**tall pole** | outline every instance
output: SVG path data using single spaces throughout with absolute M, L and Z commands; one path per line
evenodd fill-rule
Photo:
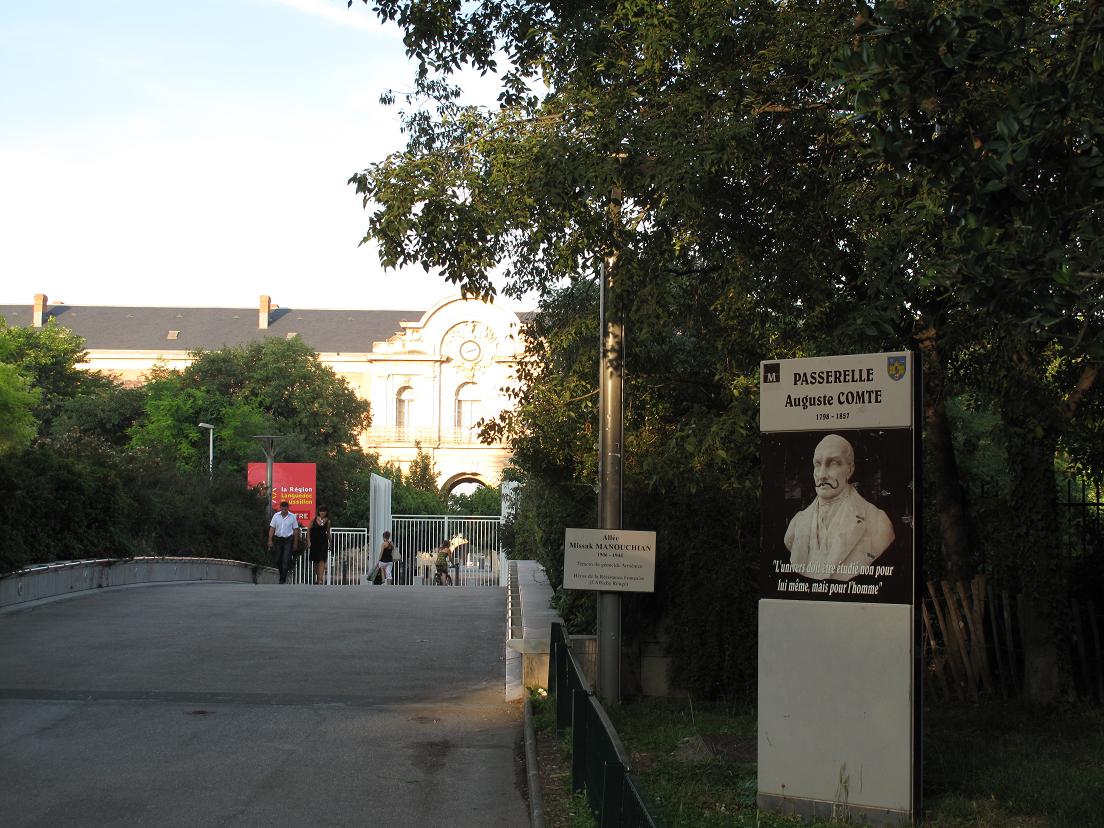
M 600 529 L 620 529 L 622 525 L 623 369 L 624 357 L 624 333 L 619 314 L 611 311 L 610 298 L 614 283 L 617 254 L 615 250 L 602 259 L 600 302 L 601 352 L 599 394 L 600 418 L 599 429 Z M 620 704 L 621 616 L 621 593 L 604 591 L 598 593 L 598 654 L 598 688 L 600 696 L 608 704 Z M 615 229 L 619 221 L 620 189 L 615 187 L 612 193 L 610 212 Z
M 272 504 L 273 492 L 273 463 L 276 450 L 276 443 L 279 439 L 283 439 L 283 435 L 253 435 L 260 443 L 266 459 L 266 488 L 268 500 L 266 511 L 266 517 L 270 519 L 274 511 Z
M 209 479 L 213 479 L 213 434 L 215 427 L 211 424 L 205 422 L 201 422 L 197 426 L 208 431 L 209 437 Z
M 266 510 L 266 517 L 271 518 L 271 514 L 275 511 L 273 504 L 273 465 L 274 453 L 266 452 L 266 490 L 268 500 Z

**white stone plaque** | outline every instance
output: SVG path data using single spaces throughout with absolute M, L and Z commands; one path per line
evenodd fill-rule
M 620 592 L 654 592 L 656 537 L 655 532 L 631 530 L 566 528 L 565 533 L 563 586 L 568 589 Z

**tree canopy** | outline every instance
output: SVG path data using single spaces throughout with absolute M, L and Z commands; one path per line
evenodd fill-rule
M 163 453 L 131 442 L 131 433 L 145 415 L 146 391 L 122 387 L 110 378 L 81 368 L 85 353 L 82 339 L 52 323 L 42 328 L 0 328 L 0 401 L 3 405 L 5 378 L 14 378 L 19 410 L 0 427 L 5 438 L 14 426 L 23 425 L 26 431 L 0 451 L 0 498 L 17 520 L 10 521 L 5 542 L 0 548 L 0 573 L 48 561 L 104 556 L 185 554 L 263 561 L 259 527 L 263 524 L 264 506 L 236 475 L 208 475 L 164 459 Z
M 30 386 L 28 379 L 14 366 L 6 363 L 0 363 L 0 454 L 27 446 L 36 434 L 38 422 L 32 413 L 40 398 Z
M 369 407 L 301 341 L 275 340 L 193 354 L 193 362 L 181 372 L 155 368 L 144 385 L 130 388 L 81 367 L 85 344 L 69 331 L 52 325 L 39 329 L 0 329 L 0 491 L 0 496 L 14 514 L 35 516 L 33 520 L 15 521 L 0 554 L 0 572 L 39 562 L 96 555 L 171 554 L 211 555 L 264 562 L 264 502 L 244 484 L 246 462 L 264 459 L 254 434 L 282 433 L 280 459 L 318 463 L 318 490 L 342 525 L 367 525 L 371 473 L 381 471 L 377 458 L 361 451 L 358 434 L 370 423 Z M 207 433 L 197 427 L 203 421 L 216 426 L 214 475 L 207 475 Z M 434 484 L 432 494 L 403 485 L 399 473 L 398 498 L 425 498 L 445 508 Z M 433 465 L 426 457 L 415 477 L 420 482 Z
M 983 558 L 971 553 L 980 513 L 963 493 L 961 418 L 995 416 L 990 440 L 1012 459 L 1007 506 L 1014 546 L 993 552 L 989 565 L 1029 596 L 1039 634 L 1030 643 L 1036 697 L 1054 696 L 1060 669 L 1046 649 L 1057 638 L 1064 580 L 1043 575 L 1064 569 L 1056 531 L 1055 464 L 1100 475 L 1102 323 L 1104 298 L 1101 258 L 1104 11 L 1094 2 L 784 3 L 605 2 L 583 6 L 528 0 L 428 6 L 408 0 L 376 2 L 377 15 L 402 27 L 408 52 L 418 65 L 414 93 L 384 96 L 402 105 L 408 146 L 351 178 L 369 210 L 368 232 L 386 265 L 418 264 L 477 294 L 494 295 L 490 274 L 501 267 L 507 294 L 536 290 L 542 298 L 517 411 L 493 428 L 512 439 L 531 510 L 518 515 L 555 577 L 554 521 L 592 509 L 595 363 L 594 275 L 603 256 L 614 264 L 611 309 L 627 323 L 627 486 L 642 503 L 681 509 L 666 527 L 676 547 L 717 565 L 752 566 L 757 517 L 757 365 L 764 358 L 913 348 L 925 354 L 926 426 L 942 556 L 932 554 L 933 572 L 967 578 Z M 488 111 L 460 104 L 455 78 L 463 66 L 501 75 L 500 108 Z M 690 617 L 710 588 L 677 571 L 659 600 L 670 618 Z M 721 640 L 712 660 L 724 666 L 711 678 L 685 663 L 683 676 L 707 685 L 739 661 Z M 701 530 L 716 513 L 732 516 L 732 527 Z M 669 520 L 651 507 L 647 522 Z

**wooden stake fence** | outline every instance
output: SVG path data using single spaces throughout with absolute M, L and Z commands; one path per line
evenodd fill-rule
M 978 701 L 998 697 L 1009 699 L 1021 696 L 1023 680 L 1023 596 L 1010 594 L 1007 590 L 995 591 L 980 574 L 969 582 L 951 583 L 947 581 L 926 583 L 927 596 L 921 609 L 923 628 L 924 657 L 927 673 L 926 693 L 936 700 Z M 1094 602 L 1070 601 L 1070 656 L 1076 695 L 1082 701 L 1104 703 L 1104 662 L 1099 619 Z

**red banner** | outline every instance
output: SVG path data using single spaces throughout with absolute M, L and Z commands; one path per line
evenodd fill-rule
M 315 515 L 317 503 L 316 492 L 316 463 L 273 463 L 273 483 L 272 502 L 274 510 L 278 510 L 280 502 L 287 501 L 289 505 L 289 511 L 295 514 L 301 525 L 309 525 Z M 266 464 L 259 462 L 248 463 L 247 478 L 249 487 L 264 486 L 266 482 Z

